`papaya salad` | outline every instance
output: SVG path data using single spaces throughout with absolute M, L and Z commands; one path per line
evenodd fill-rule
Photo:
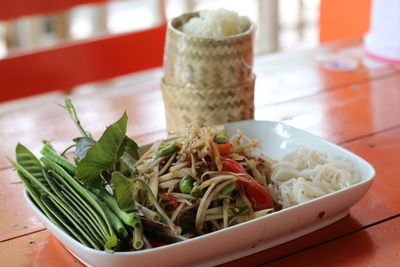
M 258 141 L 250 138 L 239 132 L 230 137 L 224 129 L 206 127 L 200 128 L 195 127 L 174 134 L 178 137 L 168 141 L 158 141 L 137 161 L 138 176 L 148 184 L 154 195 L 158 196 L 157 200 L 166 211 L 171 221 L 181 227 L 183 233 L 193 236 L 214 231 L 267 214 L 273 210 L 273 199 L 267 188 L 271 171 L 271 163 L 269 159 L 252 154 L 252 150 L 258 147 Z M 137 201 L 145 206 L 152 207 L 146 195 L 137 194 Z
M 138 144 L 126 135 L 128 118 L 126 114 L 106 129 L 97 141 L 83 128 L 70 100 L 66 98 L 64 107 L 81 134 L 62 152 L 57 151 L 50 142 L 44 141 L 40 159 L 20 143 L 16 147 L 16 159 L 8 158 L 15 168 L 31 201 L 52 223 L 77 241 L 90 248 L 111 251 L 129 251 L 146 249 L 181 241 L 222 229 L 295 205 L 351 185 L 360 180 L 352 165 L 342 161 L 328 159 L 323 153 L 303 148 L 293 152 L 279 162 L 253 152 L 260 146 L 258 140 L 250 138 L 239 131 L 231 135 L 221 127 L 194 127 L 175 133 L 173 138 L 156 142 L 140 157 Z

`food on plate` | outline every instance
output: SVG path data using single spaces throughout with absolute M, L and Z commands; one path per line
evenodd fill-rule
M 270 189 L 274 195 L 274 199 L 284 208 L 296 205 L 342 189 L 357 183 L 361 180 L 358 170 L 349 162 L 345 160 L 333 159 L 329 159 L 325 153 L 300 146 L 294 151 L 285 156 L 282 160 L 276 162 L 271 166 L 272 170 Z
M 248 18 L 244 16 L 239 16 L 238 13 L 221 8 L 216 10 L 204 10 L 199 12 L 199 16 L 192 18 L 182 26 L 182 31 L 187 34 L 203 37 L 224 37 L 239 34 L 244 32 L 248 30 L 250 26 L 250 22 Z
M 300 148 L 278 161 L 255 152 L 259 147 L 259 142 L 238 131 L 231 135 L 221 127 L 195 127 L 175 133 L 174 139 L 156 141 L 140 158 L 138 145 L 126 135 L 127 119 L 126 113 L 116 122 L 108 127 L 97 141 L 82 127 L 70 100 L 66 99 L 65 108 L 81 133 L 80 137 L 73 139 L 74 143 L 61 153 L 57 152 L 49 142 L 44 142 L 40 160 L 21 143 L 16 146 L 16 160 L 9 158 L 25 186 L 27 193 L 38 208 L 59 228 L 76 240 L 89 247 L 100 250 L 119 251 L 139 250 L 176 242 L 229 227 L 344 188 L 360 181 L 357 171 L 346 161 L 328 159 L 325 154 L 305 148 Z M 74 149 L 73 154 L 67 151 Z
M 137 162 L 137 171 L 138 177 L 147 183 L 172 222 L 180 226 L 186 235 L 194 236 L 218 230 L 264 215 L 273 210 L 273 199 L 267 188 L 271 171 L 271 160 L 265 157 L 252 154 L 252 150 L 258 147 L 258 141 L 250 138 L 239 132 L 230 137 L 226 131 L 222 129 L 206 127 L 195 127 L 176 133 L 177 137 L 171 140 L 155 142 L 152 146 Z M 150 208 L 152 206 L 146 194 L 138 194 L 137 201 Z

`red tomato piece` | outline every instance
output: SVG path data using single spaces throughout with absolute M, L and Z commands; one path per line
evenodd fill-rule
M 248 175 L 246 171 L 243 166 L 236 161 L 232 159 L 228 158 L 224 158 L 222 161 L 222 170 L 225 171 L 236 173 L 241 173 L 246 174 L 247 177 Z
M 228 143 L 224 143 L 226 144 L 218 144 L 218 149 L 221 156 L 226 156 L 232 154 L 234 150 L 233 151 L 233 147 L 232 144 Z
M 241 173 L 243 174 L 242 177 L 248 179 L 248 175 L 246 171 L 242 165 L 241 165 L 236 161 L 232 159 L 228 158 L 224 158 L 222 162 L 222 171 L 224 171 L 236 173 Z M 241 180 L 237 180 L 236 183 L 236 188 L 239 189 L 245 182 Z
M 172 210 L 176 209 L 179 205 L 179 203 L 177 199 L 170 193 L 165 195 L 166 199 L 170 202 L 169 208 L 170 206 L 171 209 Z
M 252 207 L 254 211 L 255 211 L 272 208 L 273 206 L 273 200 L 271 195 L 269 191 L 264 187 L 260 184 L 258 183 L 254 180 L 249 180 L 245 185 L 245 187 L 246 195 L 252 204 Z
M 269 191 L 264 187 L 256 181 L 251 179 L 242 165 L 236 161 L 232 159 L 228 158 L 224 158 L 222 162 L 222 170 L 235 173 L 244 174 L 241 176 L 247 180 L 237 180 L 236 185 L 237 189 L 244 187 L 246 195 L 252 204 L 252 208 L 256 211 L 273 207 L 273 200 L 271 195 Z

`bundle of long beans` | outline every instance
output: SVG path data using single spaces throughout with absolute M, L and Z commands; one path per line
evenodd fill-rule
M 127 231 L 123 228 L 120 219 L 110 209 L 106 204 L 78 182 L 73 177 L 76 167 L 64 158 L 56 154 L 50 144 L 45 144 L 42 150 L 44 157 L 39 160 L 23 145 L 18 144 L 16 148 L 17 161 L 10 160 L 16 168 L 19 176 L 25 185 L 27 191 L 34 202 L 49 219 L 57 226 L 83 244 L 98 249 L 113 249 L 118 245 L 116 232 L 122 236 L 127 236 Z
M 138 157 L 136 143 L 125 135 L 127 119 L 125 114 L 120 120 L 108 127 L 99 140 L 95 142 L 90 134 L 82 128 L 71 102 L 67 98 L 65 107 L 84 136 L 74 139 L 75 144 L 67 148 L 75 147 L 74 157 L 75 163 L 70 161 L 63 153 L 59 154 L 49 142 L 45 142 L 41 151 L 43 157 L 39 159 L 21 143 L 16 146 L 16 160 L 8 158 L 15 168 L 25 187 L 30 198 L 46 217 L 67 234 L 88 247 L 101 250 L 135 250 L 153 247 L 151 241 L 170 243 L 185 240 L 180 234 L 179 228 L 173 224 L 168 225 L 169 221 L 161 216 L 165 213 L 156 201 L 150 190 L 147 191 L 149 198 L 155 200 L 154 205 L 158 207 L 157 213 L 144 207 L 139 209 L 132 197 L 132 191 L 125 191 L 121 198 L 122 187 L 112 188 L 111 178 L 116 181 L 127 180 L 131 183 L 136 183 L 137 179 L 125 177 L 135 172 L 135 162 Z M 130 205 L 124 206 L 124 199 L 131 199 Z M 144 216 L 153 212 L 151 219 Z

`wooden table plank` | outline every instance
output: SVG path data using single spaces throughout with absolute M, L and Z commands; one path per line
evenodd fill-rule
M 400 259 L 399 251 L 400 245 L 398 241 L 400 237 L 400 218 L 396 218 L 349 235 L 339 239 L 273 262 L 264 266 L 292 266 L 295 261 L 297 266 L 362 266 L 366 265 L 371 266 L 396 266 Z M 4 243 L 0 243 L 0 258 L 9 264 L 9 266 L 34 266 L 39 265 L 44 267 L 49 266 L 83 266 L 46 230 L 38 233 L 33 234 Z M 226 264 L 228 266 L 253 266 L 258 263 L 247 259 L 246 263 L 238 264 L 237 262 Z M 319 255 L 316 263 L 315 255 Z
M 355 205 L 350 210 L 350 215 L 339 221 L 327 227 L 279 246 L 248 256 L 231 263 L 226 264 L 226 266 L 240 266 L 251 263 L 252 265 L 264 263 L 302 249 L 334 238 L 341 235 L 353 232 L 365 226 L 390 217 L 395 215 L 400 214 L 400 195 L 398 192 L 400 165 L 398 161 L 400 150 L 400 128 L 391 130 L 344 144 L 343 147 L 357 154 L 365 159 L 375 167 L 377 175 L 371 187 L 365 196 Z
M 319 136 L 332 142 L 339 143 L 343 142 L 400 125 L 400 75 L 349 86 L 304 98 L 288 102 L 256 109 L 255 116 L 256 120 L 274 120 L 283 121 L 288 124 L 298 128 L 306 130 L 315 135 Z
M 0 257 L 2 266 L 9 266 L 30 267 L 39 266 L 43 267 L 47 266 L 51 267 L 58 266 L 72 266 L 76 267 L 84 265 L 67 251 L 60 242 L 53 237 L 50 232 L 46 230 L 6 242 L 0 243 Z
M 33 213 L 33 212 L 27 204 L 22 194 L 23 188 L 23 184 L 11 184 L 14 182 L 18 182 L 19 179 L 11 168 L 0 172 L 0 212 L 1 216 L 0 223 L 0 242 L 8 239 L 13 238 L 29 233 L 44 229 L 43 225 Z
M 255 104 L 259 106 L 278 103 L 316 94 L 322 91 L 332 90 L 336 88 L 364 81 L 374 80 L 382 77 L 389 76 L 400 71 L 398 66 L 380 63 L 374 61 L 365 56 L 361 42 L 350 41 L 346 42 L 335 43 L 299 53 L 299 52 L 284 53 L 264 56 L 257 58 L 254 69 L 257 77 L 256 82 L 256 86 L 259 90 L 256 94 Z M 336 71 L 328 69 L 325 67 L 325 62 L 339 61 L 350 60 L 359 65 L 351 71 Z
M 319 246 L 263 266 L 273 267 L 290 266 L 302 266 L 400 266 L 400 218 L 396 218 L 374 226 L 345 237 Z

